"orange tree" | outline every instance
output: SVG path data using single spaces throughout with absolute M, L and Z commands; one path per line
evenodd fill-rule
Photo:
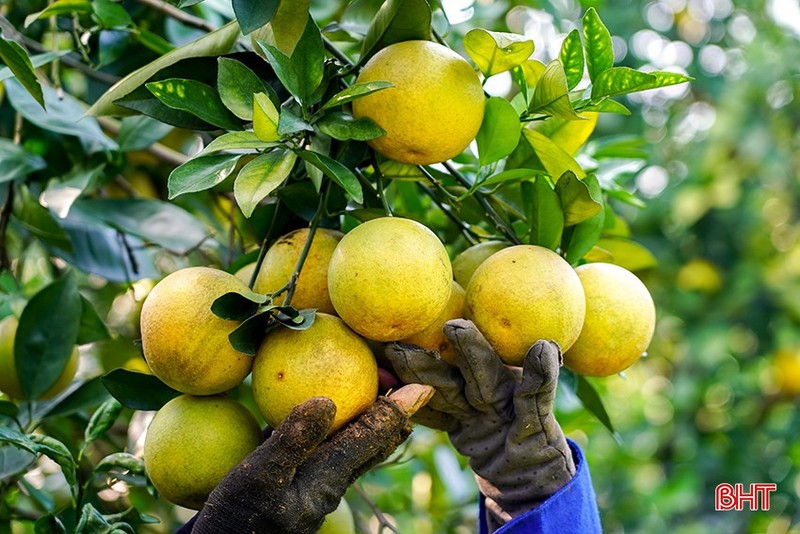
M 19 394 L 5 388 L 0 405 L 1 526 L 33 525 L 36 531 L 125 532 L 169 527 L 187 517 L 157 496 L 141 461 L 142 431 L 152 413 L 178 394 L 146 370 L 138 342 L 141 304 L 156 280 L 186 266 L 207 265 L 233 273 L 254 261 L 251 288 L 270 245 L 290 229 L 308 228 L 300 258 L 283 287 L 274 292 L 217 300 L 213 312 L 244 322 L 229 338 L 235 349 L 252 355 L 269 328 L 304 328 L 313 322 L 314 311 L 291 307 L 296 282 L 315 233 L 325 228 L 347 231 L 374 217 L 393 215 L 416 219 L 435 231 L 452 257 L 469 246 L 488 241 L 538 245 L 554 250 L 574 266 L 591 261 L 613 262 L 633 270 L 652 266 L 652 255 L 633 240 L 618 207 L 643 205 L 624 184 L 647 156 L 638 139 L 591 137 L 601 114 L 629 115 L 620 96 L 689 81 L 684 75 L 615 65 L 612 37 L 595 10 L 589 8 L 557 49 L 536 54 L 536 36 L 457 24 L 441 2 L 420 0 L 332 2 L 234 0 L 232 4 L 183 0 L 177 6 L 160 1 L 60 0 L 50 3 L 16 2 L 0 15 L 3 97 L 0 112 L 0 316 L 19 324 L 3 329 L 6 370 L 19 378 Z M 438 118 L 419 106 L 447 110 L 464 104 L 446 91 L 426 100 L 412 70 L 407 110 L 402 99 L 374 115 L 357 110 L 395 85 L 377 74 L 362 82 L 357 77 L 368 60 L 389 46 L 406 41 L 427 41 L 465 57 L 488 93 L 480 95 L 482 118 L 454 151 L 449 137 L 435 138 Z M 413 529 L 417 518 L 402 512 L 412 482 L 437 486 L 431 522 L 442 530 L 469 523 L 475 501 L 470 488 L 459 487 L 462 465 L 437 434 L 423 431 L 409 445 L 411 469 L 380 469 L 364 478 L 358 517 L 389 524 L 375 503 L 391 511 L 402 528 Z M 413 132 L 436 154 L 430 159 L 407 159 L 382 145 L 397 121 L 421 114 L 432 131 Z M 613 433 L 611 422 L 591 382 L 565 370 L 562 382 Z M 252 393 L 246 382 L 229 393 L 253 409 Z M 72 363 L 76 345 L 82 357 L 76 380 Z M 451 495 L 440 487 L 449 468 Z M 489 93 L 491 80 L 505 82 Z

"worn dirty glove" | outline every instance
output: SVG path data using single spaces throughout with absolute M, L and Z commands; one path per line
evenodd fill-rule
M 512 519 L 533 509 L 566 484 L 576 472 L 572 454 L 564 435 L 553 414 L 554 399 L 562 356 L 556 343 L 540 341 L 533 345 L 525 357 L 522 369 L 504 365 L 484 337 L 471 321 L 460 319 L 447 322 L 444 330 L 455 350 L 457 367 L 442 361 L 436 353 L 413 346 L 396 343 L 387 346 L 386 355 L 402 382 L 428 384 L 436 388 L 436 393 L 427 405 L 419 411 L 413 420 L 431 427 L 447 431 L 454 447 L 468 458 L 485 499 L 488 526 L 492 532 Z
M 326 439 L 337 409 L 332 401 L 323 397 L 315 397 L 296 407 L 269 438 L 228 474 L 210 495 L 204 507 L 196 517 L 192 532 L 196 534 L 305 534 L 316 533 L 326 516 L 336 508 L 348 487 L 367 470 L 386 459 L 411 433 L 409 417 L 434 395 L 431 387 L 411 383 L 387 397 L 381 397 L 355 421 Z

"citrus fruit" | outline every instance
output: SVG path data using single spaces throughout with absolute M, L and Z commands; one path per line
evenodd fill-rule
M 317 534 L 356 534 L 355 524 L 350 507 L 344 497 L 337 508 L 326 516 Z
M 591 263 L 580 266 L 575 269 L 584 289 L 586 297 L 586 314 L 583 328 L 577 340 L 564 354 L 565 365 L 579 374 L 593 376 L 607 376 L 621 372 L 639 359 L 651 341 L 655 326 L 655 305 L 645 285 L 631 272 L 619 266 L 606 263 Z
M 255 270 L 256 262 L 252 262 L 243 266 L 237 270 L 233 275 L 249 286 L 250 280 L 252 275 Z
M 318 312 L 312 325 L 308 330 L 298 331 L 280 327 L 269 332 L 257 352 L 253 366 L 252 383 L 253 394 L 259 410 L 268 424 L 274 428 L 289 414 L 294 407 L 315 396 L 323 396 L 332 400 L 337 408 L 333 429 L 337 429 L 359 414 L 374 402 L 377 396 L 378 378 L 375 359 L 366 342 L 352 331 L 338 317 Z
M 365 337 L 379 341 L 395 341 L 417 333 L 432 323 L 446 306 L 452 288 L 452 270 L 446 250 L 436 235 L 425 226 L 412 220 L 394 217 L 383 217 L 370 220 L 358 226 L 343 237 L 331 258 L 328 275 L 329 294 L 337 314 L 355 331 Z
M 443 330 L 443 326 L 447 321 L 464 317 L 465 291 L 457 282 L 453 281 L 451 295 L 445 308 L 436 320 L 423 330 L 402 340 L 403 343 L 415 345 L 438 352 L 442 359 L 451 364 L 455 364 L 455 352 Z
M 362 83 L 377 81 L 390 81 L 394 86 L 355 100 L 352 105 L 354 118 L 369 117 L 387 133 L 368 142 L 376 151 L 390 159 L 404 163 L 422 165 L 445 161 L 461 153 L 475 137 L 483 119 L 485 98 L 479 78 L 468 62 L 449 48 L 429 41 L 406 41 L 389 45 L 374 55 L 363 67 L 356 81 Z
M 339 231 L 317 228 L 312 243 L 297 281 L 296 289 L 291 304 L 298 309 L 313 308 L 325 313 L 334 313 L 334 309 L 329 297 L 327 284 L 328 278 L 328 266 L 331 257 L 342 236 Z M 285 286 L 289 281 L 309 235 L 309 229 L 303 228 L 289 233 L 281 237 L 270 247 L 265 256 L 254 287 L 255 292 L 264 294 L 273 292 Z M 276 299 L 275 304 L 282 304 L 285 299 L 285 293 Z
M 217 298 L 229 292 L 248 293 L 248 287 L 233 275 L 220 270 L 204 267 L 191 267 L 176 271 L 163 279 L 152 289 L 144 303 L 141 314 L 141 331 L 143 352 L 151 371 L 166 384 L 179 391 L 196 395 L 209 395 L 225 391 L 241 383 L 250 370 L 252 363 L 252 357 L 237 351 L 230 344 L 228 336 L 240 323 L 222 319 L 212 313 L 211 306 Z
M 491 344 L 506 364 L 520 365 L 530 347 L 538 340 L 555 341 L 564 350 L 572 345 L 579 335 L 584 318 L 585 308 L 585 297 L 579 280 L 573 268 L 557 254 L 547 248 L 531 245 L 516 245 L 497 252 L 484 261 L 475 272 L 467 288 L 466 303 L 466 313 Z
M 468 285 L 470 280 L 476 269 L 489 257 L 500 250 L 508 247 L 508 244 L 500 241 L 487 241 L 471 246 L 456 256 L 452 263 L 453 272 L 455 280 L 465 289 Z
M 161 496 L 173 503 L 192 509 L 200 509 L 210 493 L 228 472 L 240 462 L 262 442 L 262 434 L 257 422 L 251 413 L 236 401 L 221 395 L 201 397 L 182 395 L 169 401 L 156 414 L 148 428 L 144 446 L 143 457 L 147 474 Z
M 0 391 L 17 400 L 27 400 L 18 376 L 14 352 L 15 337 L 18 326 L 18 319 L 11 314 L 0 321 Z M 36 399 L 43 400 L 54 397 L 68 386 L 76 374 L 79 362 L 79 350 L 75 346 L 62 372 L 56 381 L 47 391 Z

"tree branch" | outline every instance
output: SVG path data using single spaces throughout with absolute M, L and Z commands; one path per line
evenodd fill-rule
M 210 32 L 217 29 L 214 25 L 203 19 L 187 13 L 176 7 L 162 0 L 137 0 L 142 4 L 160 12 L 180 22 L 184 25 Z

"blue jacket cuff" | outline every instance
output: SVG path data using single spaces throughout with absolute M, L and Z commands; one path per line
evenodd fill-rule
M 493 534 L 573 534 L 586 534 L 601 533 L 602 529 L 589 470 L 582 452 L 578 445 L 571 440 L 567 440 L 572 452 L 576 467 L 576 474 L 568 483 L 536 508 L 511 520 Z M 486 521 L 486 513 L 483 496 L 480 498 L 480 534 L 489 534 Z

